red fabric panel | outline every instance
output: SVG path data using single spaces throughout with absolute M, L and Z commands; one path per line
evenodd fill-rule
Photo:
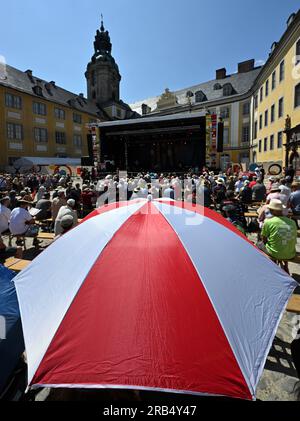
M 116 385 L 177 390 L 222 395 L 239 398 L 251 399 L 251 395 L 210 301 L 194 267 L 176 234 L 161 214 L 157 212 L 152 203 L 148 203 L 127 221 L 104 250 L 89 274 L 68 312 L 50 346 L 31 384 L 56 385 L 62 384 L 87 385 Z M 144 213 L 145 208 L 151 209 L 151 213 Z
M 96 209 L 84 218 L 81 223 L 83 223 L 88 220 L 94 217 L 109 211 L 120 208 L 125 206 L 129 206 L 133 204 L 137 203 L 141 200 L 138 199 L 137 200 L 120 202 L 116 202 L 106 205 L 104 205 Z

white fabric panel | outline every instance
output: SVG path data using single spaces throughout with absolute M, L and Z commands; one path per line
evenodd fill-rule
M 293 291 L 297 285 L 295 281 L 248 242 L 224 226 L 202 215 L 182 209 L 177 209 L 163 203 L 153 202 L 174 229 L 190 257 L 202 281 L 226 335 L 246 381 L 254 397 L 257 386 L 264 367 L 267 356 L 286 305 Z
M 144 205 L 146 201 L 142 202 L 119 208 L 94 217 L 88 220 L 60 238 L 33 261 L 28 268 L 21 272 L 14 280 L 20 307 L 25 343 L 28 359 L 29 385 L 44 356 L 59 326 L 81 286 L 101 252 L 117 231 L 136 211 Z

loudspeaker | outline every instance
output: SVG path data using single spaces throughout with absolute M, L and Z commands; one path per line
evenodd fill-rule
M 219 153 L 223 153 L 224 149 L 224 124 L 225 123 L 222 122 L 218 123 L 218 129 L 217 146 L 217 152 Z
M 93 145 L 93 136 L 92 134 L 88 134 L 87 137 L 88 153 L 91 160 L 94 160 Z

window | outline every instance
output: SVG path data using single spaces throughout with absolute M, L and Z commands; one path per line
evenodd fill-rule
M 33 102 L 33 113 L 38 115 L 42 115 L 45 116 L 47 114 L 46 105 L 42 103 L 37 102 Z
M 275 70 L 272 74 L 272 89 L 273 91 L 276 87 L 276 72 Z
M 47 129 L 43 128 L 34 128 L 34 136 L 35 142 L 40 143 L 47 143 L 48 139 Z
M 282 98 L 279 100 L 278 113 L 278 118 L 282 118 L 284 113 L 284 98 Z
M 199 91 L 195 93 L 195 102 L 198 103 L 204 102 L 207 101 L 207 98 L 203 91 Z
M 244 127 L 243 125 L 242 134 L 242 142 L 249 142 L 250 140 L 250 129 L 249 125 L 245 125 Z
M 269 94 L 269 80 L 267 80 L 265 86 L 265 96 L 267 97 Z
M 271 122 L 272 124 L 275 120 L 275 105 L 276 104 L 272 105 L 271 110 Z
M 263 115 L 261 114 L 259 118 L 259 129 L 262 130 L 263 126 Z
M 19 140 L 19 141 L 23 140 L 23 126 L 19 124 L 11 123 L 7 123 L 7 138 L 10 140 Z
M 82 116 L 79 114 L 73 113 L 73 122 L 78 124 L 82 124 Z
M 271 135 L 270 138 L 270 150 L 274 150 L 274 135 Z
M 75 134 L 73 137 L 73 143 L 75 147 L 81 148 L 82 146 L 82 135 Z
M 282 148 L 283 144 L 283 132 L 279 132 L 278 135 L 277 142 L 277 146 L 279 149 Z
M 260 102 L 264 101 L 263 100 L 263 87 L 261 87 L 260 90 Z
M 259 140 L 259 153 L 263 152 L 262 151 L 262 140 Z
M 59 108 L 55 108 L 55 118 L 61 120 L 65 120 L 65 112 L 64 110 Z
M 6 93 L 5 96 L 5 105 L 10 108 L 18 109 L 22 109 L 22 98 L 18 96 L 16 96 L 12 94 Z
M 250 102 L 246 102 L 248 103 L 244 103 L 243 106 L 243 115 L 246 116 L 244 115 L 249 115 L 250 113 Z
M 280 64 L 280 72 L 279 79 L 281 83 L 284 80 L 285 76 L 285 61 L 283 60 Z
M 57 144 L 62 144 L 62 145 L 66 144 L 66 133 L 64 132 L 55 132 L 56 145 Z
M 300 106 L 300 82 L 295 88 L 295 108 Z
M 223 86 L 223 96 L 230 96 L 234 94 L 235 92 L 232 85 L 229 83 L 228 83 Z
M 255 111 L 258 107 L 258 94 L 256 94 L 254 98 L 254 105 Z
M 259 122 L 255 121 L 254 126 L 254 139 L 257 139 L 258 131 L 258 123 Z
M 268 138 L 265 138 L 264 141 L 264 152 L 268 151 L 267 150 L 268 142 Z
M 221 107 L 220 112 L 220 117 L 223 119 L 228 119 L 230 116 L 230 108 L 228 107 Z
M 264 124 L 266 128 L 268 125 L 269 115 L 268 110 L 265 111 L 265 115 Z
M 295 65 L 297 66 L 300 62 L 300 40 L 298 40 L 298 42 L 296 44 L 296 58 Z

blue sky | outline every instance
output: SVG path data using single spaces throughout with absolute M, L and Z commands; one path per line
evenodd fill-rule
M 110 32 L 113 45 L 113 53 L 122 74 L 121 95 L 124 101 L 131 102 L 160 94 L 166 87 L 175 90 L 213 79 L 216 69 L 226 67 L 229 73 L 235 72 L 238 62 L 252 58 L 259 61 L 267 58 L 272 43 L 280 38 L 286 27 L 286 20 L 291 13 L 299 9 L 299 0 L 252 0 L 247 2 L 236 0 L 148 0 L 25 0 L 0 0 L 0 53 L 9 64 L 22 70 L 31 69 L 35 75 L 47 80 L 55 80 L 57 84 L 75 93 L 86 92 L 86 84 L 84 74 L 87 64 L 93 53 L 93 43 L 96 30 L 100 25 L 100 16 L 103 12 L 105 26 Z

